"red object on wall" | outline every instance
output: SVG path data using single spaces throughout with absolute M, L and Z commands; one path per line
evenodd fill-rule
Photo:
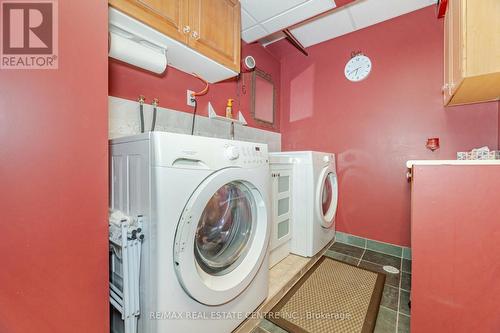
M 434 151 L 440 148 L 440 142 L 439 138 L 428 138 L 426 144 L 426 148 L 432 151 Z
M 412 284 L 411 333 L 439 332 L 444 333 L 468 333 L 472 332 L 493 333 L 500 332 L 500 285 L 499 281 L 500 263 L 498 256 L 500 252 L 500 226 L 499 222 L 500 210 L 500 193 L 500 166 L 415 166 L 413 172 L 412 201 Z
M 442 18 L 445 16 L 447 8 L 448 2 L 448 0 L 439 0 L 437 4 L 437 16 L 438 18 Z
M 0 202 L 2 239 L 0 246 L 2 265 L 0 272 L 0 333 L 62 333 L 109 333 L 107 206 L 108 179 L 107 130 L 107 2 L 96 0 L 80 1 L 59 1 L 59 70 L 0 70 Z
M 498 102 L 446 108 L 442 106 L 441 88 L 443 80 L 443 20 L 436 20 L 434 5 L 423 9 L 308 48 L 309 57 L 302 56 L 282 41 L 268 47 L 273 53 L 282 55 L 282 114 L 281 125 L 283 150 L 316 150 L 336 153 L 340 192 L 337 219 L 337 230 L 377 240 L 406 246 L 410 245 L 410 195 L 406 177 L 405 161 L 413 159 L 456 159 L 456 152 L 486 145 L 496 147 L 498 143 Z M 344 67 L 350 56 L 351 51 L 360 49 L 372 59 L 373 69 L 367 80 L 353 84 L 344 77 Z M 433 154 L 424 147 L 425 140 L 432 135 L 437 135 L 447 144 Z
M 144 95 L 150 100 L 155 97 L 159 98 L 161 107 L 192 113 L 194 109 L 186 104 L 186 90 L 200 91 L 203 87 L 203 83 L 193 76 L 178 70 L 172 67 L 168 67 L 166 74 L 162 76 L 158 76 L 110 59 L 109 74 L 109 95 L 135 101 L 140 94 Z M 250 114 L 251 110 L 250 94 L 251 90 L 251 73 L 245 73 L 242 77 L 238 86 L 235 78 L 211 85 L 207 94 L 198 98 L 198 115 L 208 116 L 207 105 L 209 100 L 220 115 L 224 115 L 227 100 L 231 98 L 235 100 L 234 112 L 241 110 L 245 118 L 250 126 L 278 132 L 280 127 L 279 122 L 280 99 L 276 101 L 277 116 L 275 125 L 271 127 L 255 122 Z M 280 62 L 258 43 L 243 45 L 242 56 L 251 55 L 256 59 L 256 67 L 271 75 L 276 88 L 276 96 L 280 95 Z M 241 97 L 238 99 L 237 92 L 239 88 Z M 242 89 L 243 84 L 247 89 Z M 246 91 L 245 95 L 242 90 Z

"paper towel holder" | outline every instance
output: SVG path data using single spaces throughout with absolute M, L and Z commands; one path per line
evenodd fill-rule
M 159 75 L 164 74 L 168 66 L 167 47 L 162 46 L 148 40 L 114 25 L 110 25 L 108 35 L 108 55 L 113 58 L 131 65 Z M 117 53 L 112 48 L 113 39 L 119 40 L 123 43 L 129 44 L 130 55 L 122 51 Z M 148 54 L 155 60 L 145 59 Z M 135 55 L 131 49 L 135 50 Z

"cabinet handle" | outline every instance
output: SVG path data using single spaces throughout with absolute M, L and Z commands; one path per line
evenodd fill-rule
M 189 33 L 191 29 L 190 28 L 189 26 L 184 26 L 183 31 L 185 34 Z
M 193 31 L 192 33 L 192 37 L 197 40 L 201 37 L 199 35 L 198 32 L 194 31 Z

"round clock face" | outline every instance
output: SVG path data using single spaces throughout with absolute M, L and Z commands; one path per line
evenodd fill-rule
M 358 82 L 364 79 L 368 76 L 370 72 L 372 67 L 371 60 L 367 56 L 361 55 L 357 55 L 349 60 L 346 65 L 344 73 L 347 79 L 353 82 Z

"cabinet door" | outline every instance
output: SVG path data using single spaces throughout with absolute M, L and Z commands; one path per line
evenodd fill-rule
M 272 227 L 270 248 L 271 250 L 279 246 L 287 241 L 291 238 L 292 200 L 292 196 L 291 169 L 272 169 Z
M 190 20 L 191 30 L 188 44 L 197 51 L 239 73 L 240 65 L 241 29 L 240 22 L 241 18 L 240 3 L 236 0 L 190 0 Z
M 109 4 L 113 7 L 117 9 L 172 38 L 187 44 L 188 33 L 190 29 L 188 25 L 188 4 L 186 0 L 109 0 Z
M 466 76 L 476 76 L 500 72 L 500 0 L 483 0 L 479 1 L 473 0 L 468 0 L 464 12 L 464 23 L 466 23 L 466 29 L 464 34 L 466 41 L 465 57 L 467 61 L 464 71 Z
M 452 97 L 463 80 L 464 72 L 464 22 L 464 17 L 463 19 L 465 4 L 465 0 L 453 0 L 449 2 L 448 13 L 451 27 L 450 34 L 450 49 L 450 72 L 449 93 Z

